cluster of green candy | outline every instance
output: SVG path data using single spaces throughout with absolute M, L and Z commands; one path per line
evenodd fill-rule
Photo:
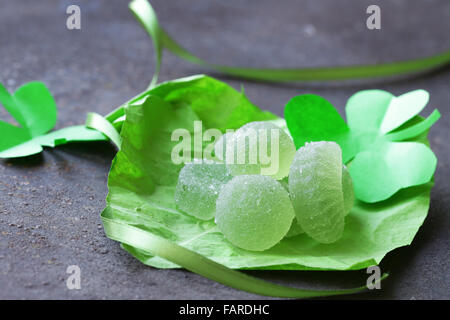
M 343 164 L 341 148 L 336 143 L 325 141 L 307 143 L 297 151 L 289 134 L 273 123 L 261 121 L 248 123 L 233 133 L 227 133 L 215 143 L 216 161 L 196 160 L 185 165 L 180 172 L 175 194 L 175 202 L 178 209 L 201 220 L 209 220 L 215 218 L 215 222 L 227 240 L 236 246 L 247 250 L 262 251 L 272 247 L 285 237 L 290 237 L 305 233 L 320 243 L 333 243 L 343 235 L 345 218 L 353 206 L 354 198 L 352 181 L 347 169 Z M 256 162 L 240 164 L 230 160 L 231 156 L 235 159 L 238 152 L 245 153 L 245 159 L 249 159 L 251 150 L 260 150 L 261 145 L 251 146 L 266 141 L 266 148 L 270 151 L 272 133 L 275 129 L 278 140 L 278 170 L 271 172 L 267 170 L 267 163 Z M 247 134 L 249 130 L 253 130 L 259 136 L 263 134 L 266 139 L 238 140 Z M 236 141 L 244 141 L 245 145 L 238 149 Z

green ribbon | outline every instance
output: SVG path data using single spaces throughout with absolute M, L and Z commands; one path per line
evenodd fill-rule
M 227 75 L 235 76 L 240 78 L 253 80 L 277 82 L 298 81 L 321 81 L 355 79 L 384 77 L 404 75 L 428 71 L 439 68 L 450 63 L 450 51 L 435 55 L 423 58 L 382 64 L 333 67 L 305 68 L 255 68 L 233 67 L 208 63 L 186 50 L 167 34 L 159 24 L 155 11 L 147 0 L 132 0 L 129 5 L 131 11 L 149 35 L 151 37 L 156 55 L 156 63 L 155 72 L 150 87 L 156 86 L 160 70 L 163 50 L 166 49 L 175 55 L 189 62 L 215 70 Z
M 439 111 L 436 109 L 424 120 L 403 130 L 395 131 L 386 135 L 386 139 L 393 141 L 402 141 L 416 137 L 430 129 L 435 122 L 440 119 L 441 115 Z
M 109 138 L 117 147 L 120 151 L 121 143 L 121 138 L 119 133 L 110 121 L 109 121 L 102 116 L 96 113 L 92 112 L 88 113 L 85 124 L 85 126 L 89 128 L 94 129 L 101 132 Z
M 230 269 L 203 256 L 181 246 L 173 242 L 130 225 L 114 218 L 111 207 L 106 207 L 101 216 L 104 228 L 108 237 L 119 242 L 144 251 L 150 254 L 155 255 L 181 266 L 188 270 L 228 286 L 241 290 L 256 294 L 267 296 L 287 298 L 307 298 L 349 294 L 357 293 L 368 289 L 366 286 L 351 289 L 335 290 L 309 290 L 279 285 L 256 278 L 235 270 Z M 386 278 L 389 274 L 385 274 L 377 281 L 381 281 Z

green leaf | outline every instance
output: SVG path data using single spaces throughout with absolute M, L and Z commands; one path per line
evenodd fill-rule
M 203 125 L 219 129 L 223 131 L 226 129 L 235 129 L 250 121 L 260 121 L 277 119 L 277 117 L 271 113 L 266 111 L 262 111 L 249 101 L 243 92 L 238 92 L 226 84 L 213 78 L 203 75 L 192 76 L 164 82 L 155 87 L 144 92 L 129 101 L 123 106 L 115 110 L 105 117 L 108 121 L 114 122 L 124 116 L 124 108 L 140 102 L 145 99 L 150 95 L 157 96 L 174 105 L 182 105 L 189 104 L 191 108 L 198 116 L 202 118 Z
M 202 221 L 177 210 L 174 201 L 174 194 L 180 165 L 175 165 L 171 159 L 171 151 L 176 142 L 170 141 L 173 128 L 183 128 L 192 133 L 194 119 L 224 127 L 229 121 L 226 116 L 222 120 L 213 113 L 214 105 L 221 113 L 221 100 L 211 97 L 209 104 L 206 97 L 198 97 L 200 102 L 195 102 L 195 96 L 187 94 L 189 86 L 200 87 L 201 81 L 212 81 L 205 76 L 190 81 L 181 87 L 173 86 L 173 91 L 164 89 L 172 85 L 167 83 L 151 90 L 143 97 L 127 105 L 126 116 L 121 133 L 122 145 L 113 162 L 108 181 L 107 207 L 102 215 L 106 233 L 111 238 L 123 243 L 123 247 L 139 260 L 148 265 L 160 268 L 172 268 L 183 267 L 231 286 L 261 294 L 287 296 L 284 290 L 272 292 L 263 285 L 251 286 L 251 280 L 239 278 L 227 268 L 236 269 L 319 270 L 355 270 L 378 264 L 387 253 L 394 249 L 411 243 L 428 212 L 432 183 L 402 189 L 386 201 L 370 204 L 358 201 L 347 217 L 343 238 L 332 244 L 320 244 L 303 234 L 284 239 L 271 249 L 261 252 L 246 251 L 233 246 L 226 240 L 213 221 Z M 264 116 L 263 112 L 255 109 L 248 121 Z M 284 119 L 272 119 L 279 125 L 283 126 Z
M 326 140 L 338 142 L 343 150 L 343 158 L 345 162 L 356 154 L 353 149 L 355 145 L 349 128 L 334 107 L 325 99 L 319 96 L 311 94 L 306 94 L 292 98 L 286 105 L 284 111 L 286 122 L 297 149 L 303 146 L 306 142 L 315 141 L 322 141 Z
M 0 82 L 0 102 L 19 124 L 20 127 L 1 121 L 0 122 L 0 158 L 10 158 L 28 156 L 41 152 L 44 146 L 52 147 L 72 141 L 85 141 L 106 140 L 107 138 L 101 133 L 95 130 L 89 129 L 84 126 L 73 126 L 47 134 L 46 133 L 54 127 L 57 117 L 57 112 L 56 105 L 52 96 L 45 84 L 38 82 L 30 82 L 17 89 L 12 96 Z
M 0 150 L 4 150 L 14 146 L 22 143 L 30 138 L 29 133 L 24 129 L 13 125 L 3 121 L 0 121 L 0 135 L 3 137 L 0 140 Z
M 8 111 L 29 134 L 31 137 L 35 137 L 45 133 L 52 129 L 56 123 L 57 115 L 56 105 L 51 94 L 45 85 L 40 82 L 30 82 L 20 87 L 19 87 L 13 95 L 10 95 L 8 91 L 0 84 L 0 101 Z
M 357 154 L 351 164 L 349 171 L 353 180 L 355 191 L 355 196 L 361 200 L 369 203 L 379 201 L 379 199 L 386 199 L 401 189 L 412 186 L 423 184 L 429 182 L 433 176 L 437 164 L 437 160 L 433 152 L 425 145 L 421 143 L 411 142 L 387 142 L 376 145 L 369 150 Z
M 416 90 L 404 94 L 398 97 L 392 97 L 385 114 L 382 122 L 380 126 L 380 131 L 385 134 L 397 128 L 416 115 L 422 111 L 425 107 L 428 102 L 429 98 L 429 94 L 424 90 Z
M 355 94 L 347 101 L 346 110 L 348 126 L 333 106 L 326 100 L 318 96 L 309 94 L 295 97 L 288 102 L 285 109 L 286 122 L 297 148 L 303 146 L 306 142 L 327 140 L 336 142 L 341 146 L 343 153 L 343 161 L 350 164 L 350 171 L 354 184 L 356 198 L 371 203 L 387 199 L 400 189 L 429 182 L 436 168 L 436 158 L 432 152 L 427 146 L 414 144 L 405 145 L 402 141 L 415 138 L 427 131 L 441 116 L 436 109 L 426 120 L 415 116 L 425 108 L 429 95 L 425 90 L 416 90 L 397 97 L 385 91 L 379 90 L 366 90 Z M 404 155 L 404 151 L 411 152 Z
M 352 131 L 359 132 L 368 132 L 375 135 L 378 135 L 379 129 L 391 101 L 394 96 L 390 93 L 382 90 L 365 90 L 356 93 L 349 98 L 346 105 L 346 114 L 348 125 Z

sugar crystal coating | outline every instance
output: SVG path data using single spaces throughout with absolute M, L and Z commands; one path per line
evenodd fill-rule
M 192 163 L 186 164 L 179 173 L 178 183 L 175 192 L 175 203 L 178 209 L 197 218 L 204 220 L 211 220 L 214 216 L 217 198 L 222 187 L 232 178 L 227 171 L 224 164 L 216 163 L 206 163 L 200 160 L 196 160 Z
M 342 173 L 343 169 L 341 148 L 335 143 L 331 142 L 322 141 L 309 143 L 297 150 L 290 169 L 289 180 L 289 189 L 292 202 L 298 222 L 303 230 L 312 238 L 321 243 L 331 243 L 336 241 L 343 235 L 345 214 L 342 184 Z
M 289 168 L 295 153 L 295 146 L 291 137 L 283 130 L 271 122 L 263 121 L 249 122 L 236 131 L 232 137 L 227 136 L 226 153 L 226 158 L 227 168 L 233 176 L 241 175 L 260 174 L 270 176 L 278 180 L 287 176 L 289 172 Z
M 262 251 L 270 248 L 279 242 L 287 233 L 294 217 L 294 211 L 287 191 L 283 188 L 279 182 L 267 176 L 259 175 L 240 175 L 235 177 L 224 186 L 221 191 L 217 200 L 216 209 L 216 222 L 220 230 L 224 235 L 226 239 L 236 246 L 244 249 L 256 251 Z

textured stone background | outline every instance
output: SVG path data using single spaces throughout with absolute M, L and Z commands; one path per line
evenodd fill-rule
M 261 297 L 234 290 L 183 270 L 157 270 L 144 266 L 121 249 L 118 244 L 105 237 L 99 216 L 105 202 L 107 173 L 115 151 L 108 143 L 69 144 L 33 157 L 11 161 L 0 161 L 0 298 L 65 299 L 252 299 Z M 159 0 L 152 2 L 164 27 L 184 46 L 211 62 L 240 66 L 315 66 L 381 62 L 420 57 L 450 49 L 450 4 L 449 0 L 335 1 L 256 1 L 185 0 L 171 2 Z M 104 114 L 146 88 L 153 71 L 153 55 L 150 41 L 127 9 L 127 1 L 110 1 L 0 0 L 0 81 L 11 90 L 30 80 L 44 81 L 53 93 L 59 108 L 58 128 L 83 123 L 88 110 Z M 411 246 L 398 249 L 388 254 L 381 264 L 382 271 L 390 271 L 391 276 L 383 285 L 383 290 L 349 297 L 384 299 L 450 299 L 449 276 L 450 146 L 448 142 L 450 118 L 450 68 L 408 80 L 373 81 L 319 85 L 255 83 L 221 78 L 237 88 L 243 83 L 250 99 L 261 107 L 281 115 L 285 103 L 295 95 L 309 92 L 324 96 L 342 111 L 347 98 L 358 90 L 377 87 L 398 94 L 421 87 L 432 93 L 429 108 L 439 107 L 443 117 L 430 132 L 431 144 L 439 159 L 429 215 Z M 316 288 L 350 287 L 364 283 L 367 276 L 364 271 L 350 272 L 249 272 L 280 283 Z M 208 71 L 165 54 L 161 81 Z M 82 31 L 68 31 L 65 26 L 65 8 L 71 3 L 80 4 L 82 12 Z M 382 31 L 370 31 L 365 28 L 366 9 L 369 4 L 379 4 L 382 9 Z M 80 265 L 82 273 L 82 290 L 68 290 L 65 286 L 67 265 Z M 0 115 L 2 119 L 12 120 L 2 109 Z

